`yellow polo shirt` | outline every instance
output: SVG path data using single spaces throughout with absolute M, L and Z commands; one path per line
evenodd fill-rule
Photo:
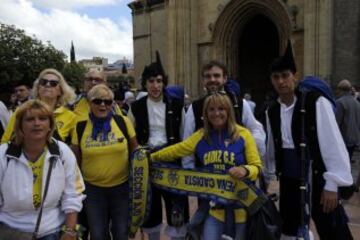
M 129 151 L 127 141 L 123 134 L 113 118 L 110 123 L 111 127 L 111 131 L 108 135 L 108 140 L 104 141 L 99 141 L 100 134 L 96 140 L 91 137 L 93 126 L 91 120 L 87 120 L 80 144 L 77 136 L 76 129 L 73 131 L 72 138 L 72 144 L 76 145 L 80 147 L 82 156 L 81 167 L 82 174 L 85 181 L 91 184 L 102 187 L 110 187 L 118 185 L 127 181 L 129 172 L 129 157 L 128 159 Z M 135 131 L 130 120 L 126 117 L 123 116 L 126 125 L 129 138 L 135 138 Z

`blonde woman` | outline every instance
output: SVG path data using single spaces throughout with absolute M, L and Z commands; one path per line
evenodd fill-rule
M 67 145 L 51 138 L 55 125 L 53 114 L 48 105 L 38 100 L 29 100 L 18 108 L 15 121 L 15 136 L 12 142 L 0 145 L 0 239 L 6 238 L 4 230 L 9 229 L 30 234 L 34 232 L 40 209 L 43 209 L 36 239 L 47 240 L 59 239 L 64 240 L 76 240 L 75 228 L 77 220 L 77 214 L 82 207 L 84 184 L 73 153 Z M 60 230 L 65 224 L 65 232 L 60 239 Z M 51 168 L 50 178 L 48 176 Z M 48 191 L 46 186 L 48 181 Z M 19 239 L 15 237 L 9 239 Z
M 111 233 L 112 239 L 117 240 L 127 239 L 128 203 L 129 194 L 128 189 L 129 161 L 129 155 L 137 146 L 136 136 L 131 121 L 125 117 L 114 114 L 112 110 L 114 102 L 114 94 L 105 84 L 100 84 L 95 86 L 88 92 L 87 96 L 90 108 L 90 113 L 88 119 L 77 123 L 72 139 L 72 148 L 76 154 L 86 185 L 86 193 L 87 197 L 84 203 L 88 222 L 91 239 L 102 240 L 110 239 L 109 231 Z
M 55 120 L 56 126 L 55 125 L 54 137 L 59 140 L 64 141 L 69 141 L 72 130 L 75 126 L 76 122 L 76 115 L 65 107 L 68 103 L 73 101 L 75 98 L 75 94 L 72 88 L 68 85 L 66 81 L 60 72 L 55 69 L 48 68 L 44 70 L 40 73 L 38 77 L 35 81 L 33 85 L 33 98 L 38 99 L 46 103 L 51 109 L 54 113 Z M 16 111 L 11 117 L 8 125 L 6 129 L 2 138 L 2 143 L 10 141 L 14 130 L 14 124 Z
M 201 167 L 208 170 L 229 174 L 233 177 L 239 179 L 247 178 L 251 180 L 255 180 L 260 172 L 261 166 L 261 162 L 254 139 L 248 130 L 236 124 L 234 113 L 230 100 L 225 94 L 215 93 L 206 98 L 203 109 L 204 127 L 182 142 L 171 146 L 150 155 L 154 161 L 168 161 L 193 154 L 199 159 Z M 225 211 L 223 207 L 210 208 L 204 224 L 203 235 L 203 239 L 212 240 L 220 240 L 225 228 Z M 233 210 L 236 234 L 235 239 L 246 239 L 246 212 L 241 207 Z

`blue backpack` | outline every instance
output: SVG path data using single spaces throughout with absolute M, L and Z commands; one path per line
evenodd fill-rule
M 299 91 L 302 92 L 314 92 L 314 91 L 319 93 L 330 101 L 333 107 L 334 112 L 336 112 L 336 105 L 334 96 L 330 87 L 325 81 L 317 77 L 313 76 L 306 76 L 303 80 L 299 82 L 298 87 Z

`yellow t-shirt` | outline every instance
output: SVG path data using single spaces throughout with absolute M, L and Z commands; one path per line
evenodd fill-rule
M 44 151 L 37 161 L 33 162 L 29 161 L 28 162 L 29 167 L 32 169 L 33 175 L 33 204 L 36 209 L 40 207 L 42 199 L 42 186 L 43 174 L 44 162 L 47 150 L 46 148 Z
M 62 141 L 65 141 L 67 137 L 71 136 L 72 131 L 76 124 L 76 115 L 71 111 L 63 106 L 62 106 L 54 110 L 54 115 L 56 127 L 58 133 L 61 138 Z M 9 122 L 6 129 L 5 130 L 1 140 L 1 143 L 5 143 L 10 141 L 14 131 L 14 127 L 16 118 L 16 110 L 11 116 L 9 120 Z
M 81 170 L 85 181 L 91 184 L 102 187 L 110 187 L 118 185 L 127 181 L 128 179 L 129 168 L 128 149 L 127 141 L 123 134 L 117 125 L 113 118 L 110 123 L 111 127 L 111 131 L 108 135 L 108 141 L 99 141 L 100 134 L 96 140 L 93 140 L 91 136 L 93 127 L 92 122 L 88 120 L 82 136 L 80 144 L 77 137 L 76 128 L 73 132 L 72 137 L 72 144 L 79 146 L 81 150 L 82 157 Z M 129 138 L 135 138 L 135 131 L 130 120 L 126 117 L 123 116 L 126 125 Z
M 203 138 L 204 131 L 201 129 L 194 133 L 185 140 L 177 144 L 172 145 L 161 150 L 151 154 L 151 158 L 156 161 L 171 161 L 177 158 L 187 156 L 193 154 L 199 141 Z M 247 164 L 242 166 L 246 167 L 249 172 L 248 178 L 252 180 L 256 180 L 262 165 L 257 149 L 255 141 L 252 136 L 250 132 L 245 128 L 238 125 L 236 129 L 244 140 L 245 145 L 244 148 L 245 157 Z M 246 211 L 243 209 L 234 209 L 235 221 L 237 223 L 242 223 L 246 221 Z M 225 211 L 222 209 L 210 209 L 209 214 L 214 217 L 220 221 L 225 222 Z
M 89 104 L 86 98 L 84 97 L 82 97 L 75 105 L 73 112 L 77 115 L 77 120 L 79 121 L 83 121 L 88 119 L 89 118 L 90 108 Z M 114 105 L 115 114 L 123 116 L 121 115 L 123 115 L 121 110 L 119 106 L 117 105 L 118 104 Z

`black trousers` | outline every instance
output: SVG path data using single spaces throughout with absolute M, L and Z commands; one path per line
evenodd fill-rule
M 156 226 L 162 223 L 162 204 L 161 197 L 163 197 L 165 203 L 166 211 L 166 216 L 167 222 L 169 226 L 173 226 L 172 217 L 171 219 L 172 211 L 176 208 L 184 213 L 184 221 L 186 224 L 189 220 L 189 210 L 188 197 L 186 196 L 176 194 L 161 190 L 157 188 L 152 185 L 152 200 L 149 213 L 147 219 L 141 227 L 147 228 L 151 228 Z
M 311 204 L 311 216 L 315 224 L 318 233 L 321 240 L 349 240 L 353 239 L 347 223 L 347 218 L 343 206 L 339 204 L 335 210 L 329 213 L 324 213 L 320 200 L 325 182 L 321 174 L 313 176 Z M 299 180 L 286 177 L 280 177 L 280 214 L 283 220 L 282 232 L 287 235 L 296 236 L 300 223 L 300 212 L 301 214 L 300 199 Z M 309 199 L 310 195 L 306 197 Z

